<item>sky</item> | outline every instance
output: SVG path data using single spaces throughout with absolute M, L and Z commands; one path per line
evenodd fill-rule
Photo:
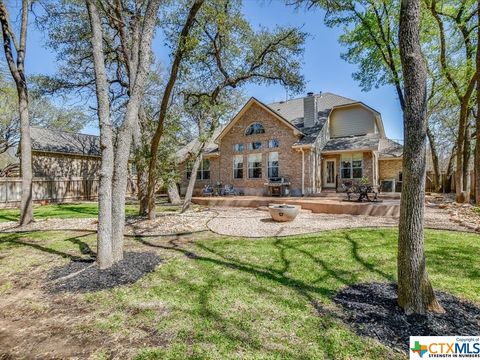
M 352 74 L 356 69 L 356 65 L 345 62 L 340 56 L 344 50 L 337 41 L 342 32 L 340 28 L 328 28 L 323 23 L 323 12 L 316 10 L 297 9 L 292 6 L 286 6 L 284 0 L 244 0 L 243 5 L 244 14 L 254 27 L 262 26 L 273 28 L 278 25 L 302 26 L 302 30 L 309 34 L 306 41 L 303 62 L 303 72 L 306 82 L 306 92 L 330 92 L 363 102 L 381 113 L 387 136 L 393 139 L 403 139 L 402 113 L 395 90 L 392 86 L 385 86 L 363 93 L 357 82 L 352 78 Z M 44 45 L 45 39 L 43 34 L 31 26 L 28 40 L 26 68 L 28 74 L 54 74 L 56 69 L 55 56 Z M 245 94 L 257 98 L 264 103 L 268 103 L 285 99 L 286 95 L 285 89 L 278 85 L 267 86 L 249 85 L 245 87 Z M 160 36 L 156 37 L 153 45 L 156 56 L 168 66 L 169 58 Z M 84 129 L 85 133 L 97 134 L 99 129 L 93 124 Z M 303 96 L 303 93 L 293 97 Z

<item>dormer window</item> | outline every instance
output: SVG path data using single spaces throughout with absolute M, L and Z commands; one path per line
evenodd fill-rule
M 264 134 L 265 132 L 265 130 L 262 124 L 257 122 L 258 123 L 254 123 L 248 126 L 245 132 L 245 134 L 246 136 L 258 134 Z

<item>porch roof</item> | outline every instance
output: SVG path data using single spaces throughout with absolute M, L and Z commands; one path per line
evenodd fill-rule
M 403 146 L 400 144 L 390 139 L 380 137 L 379 134 L 367 134 L 367 135 L 333 138 L 329 140 L 322 150 L 324 152 L 333 152 L 356 151 L 363 151 L 367 150 L 376 151 L 379 153 L 381 158 L 401 158 L 403 153 Z
M 353 150 L 351 151 L 360 150 L 368 150 L 377 151 L 379 147 L 380 137 L 376 134 L 366 134 L 368 135 L 354 136 L 345 137 L 337 138 L 333 138 L 328 141 L 322 150 L 326 152 L 346 151 Z

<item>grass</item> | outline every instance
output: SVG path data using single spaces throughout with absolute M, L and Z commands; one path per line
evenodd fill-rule
M 86 218 L 97 217 L 98 213 L 98 202 L 82 202 L 80 203 L 67 203 L 61 204 L 39 205 L 34 205 L 34 216 L 36 219 L 57 218 Z M 0 222 L 11 221 L 18 221 L 19 217 L 19 209 L 0 209 Z M 129 204 L 131 205 L 126 205 L 126 215 L 136 215 L 138 212 L 138 205 Z M 171 206 L 157 206 L 157 212 L 172 211 L 177 211 L 179 207 Z
M 372 340 L 359 337 L 335 315 L 332 297 L 343 287 L 353 283 L 377 281 L 385 282 L 396 281 L 396 248 L 397 232 L 393 229 L 357 229 L 283 238 L 251 239 L 221 237 L 207 233 L 189 243 L 146 238 L 127 241 L 127 247 L 158 252 L 165 260 L 156 270 L 133 285 L 81 296 L 95 313 L 95 321 L 84 325 L 85 331 L 119 339 L 128 338 L 131 354 L 136 360 L 166 359 L 393 359 L 406 357 Z M 438 231 L 426 231 L 426 244 L 429 274 L 435 288 L 480 303 L 480 263 L 477 258 L 480 248 L 480 236 L 473 234 Z M 94 249 L 95 236 L 90 234 L 65 236 L 58 232 L 0 235 L 0 251 L 6 255 L 0 259 L 0 268 L 12 274 L 12 263 L 22 262 L 20 271 L 27 271 L 31 266 L 46 266 L 45 257 L 60 257 L 66 261 L 73 256 L 82 256 L 86 249 Z M 5 285 L 3 292 L 11 291 L 11 285 Z M 140 343 L 132 350 L 134 339 Z M 97 349 L 108 353 L 108 349 Z

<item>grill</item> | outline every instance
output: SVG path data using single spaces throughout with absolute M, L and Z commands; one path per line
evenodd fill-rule
M 272 177 L 267 180 L 269 181 L 263 184 L 267 187 L 267 194 L 270 196 L 285 196 L 289 195 L 289 189 L 290 183 L 287 178 L 281 177 Z

